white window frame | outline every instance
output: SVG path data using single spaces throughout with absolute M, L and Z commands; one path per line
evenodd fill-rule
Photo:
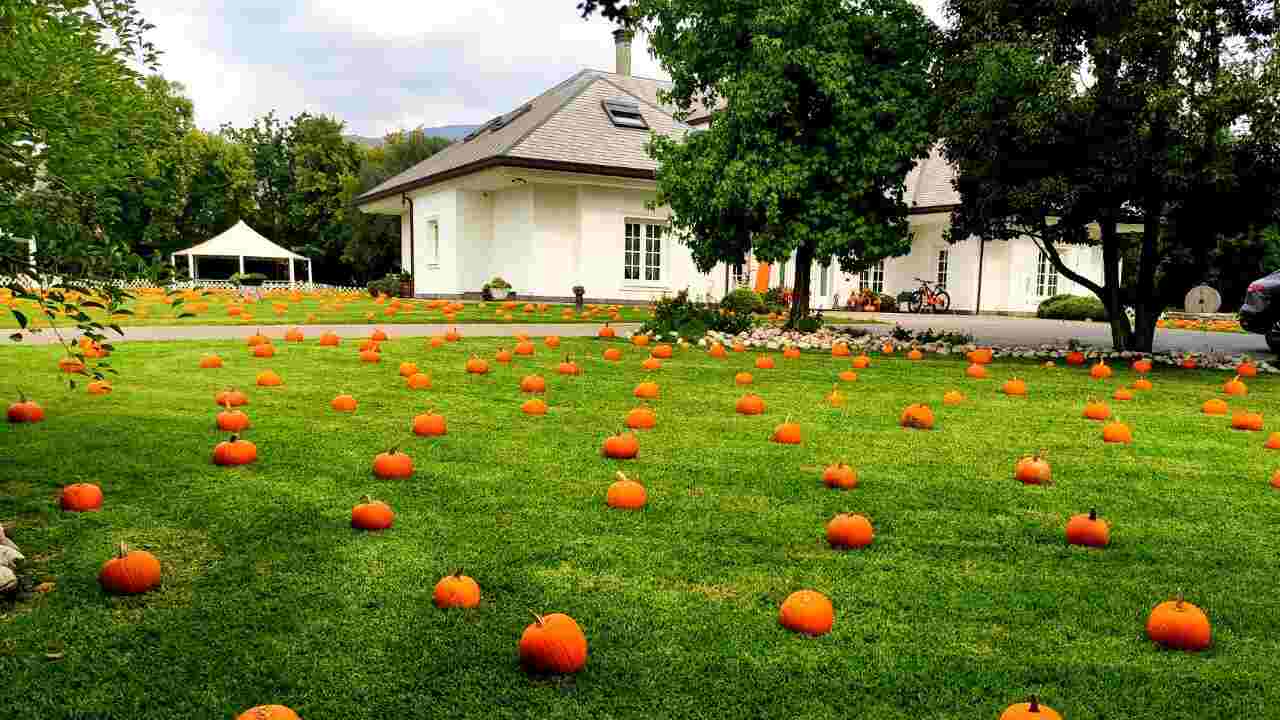
M 1056 267 L 1055 268 L 1044 250 L 1040 248 L 1036 271 L 1036 297 L 1046 298 L 1058 294 L 1059 280 L 1059 274 Z
M 862 270 L 859 277 L 859 289 L 861 290 L 869 287 L 876 295 L 883 294 L 885 267 L 885 260 L 882 259 L 877 263 Z
M 936 285 L 939 290 L 946 290 L 949 279 L 949 248 L 943 248 L 938 251 L 936 273 Z
M 627 287 L 652 288 L 668 288 L 670 268 L 667 222 L 653 218 L 625 218 L 623 230 L 623 284 Z M 631 265 L 628 261 L 628 254 L 633 253 L 626 247 L 631 226 L 636 226 L 638 235 L 634 236 L 639 242 L 637 264 Z M 636 268 L 638 277 L 632 278 L 627 277 L 627 269 L 629 265 Z M 656 240 L 656 252 L 652 249 L 651 240 Z M 657 258 L 656 264 L 651 262 L 651 257 L 656 254 Z
M 427 256 L 426 261 L 429 269 L 438 269 L 440 266 L 440 224 L 439 215 L 426 217 L 426 226 Z

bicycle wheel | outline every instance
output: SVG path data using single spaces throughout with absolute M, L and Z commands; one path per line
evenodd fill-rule
M 935 293 L 934 299 L 933 310 L 936 313 L 944 313 L 949 310 L 951 300 L 949 295 L 945 290 L 941 290 Z
M 911 313 L 920 313 L 923 305 L 922 290 L 916 290 L 911 293 L 907 301 L 907 310 Z

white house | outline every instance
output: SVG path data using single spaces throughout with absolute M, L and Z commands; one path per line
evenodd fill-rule
M 504 115 L 494 118 L 471 135 L 365 193 L 358 201 L 362 211 L 400 216 L 402 267 L 413 275 L 414 294 L 424 297 L 475 296 L 492 277 L 503 277 L 523 299 L 572 299 L 572 286 L 583 285 L 589 301 L 642 302 L 686 288 L 696 297 L 721 298 L 731 287 L 754 283 L 759 266 L 753 261 L 740 268 L 718 267 L 706 275 L 697 271 L 687 249 L 667 233 L 670 211 L 645 207 L 656 196 L 655 163 L 644 150 L 650 131 L 678 138 L 710 120 L 710 113 L 699 110 L 681 123 L 657 96 L 669 83 L 630 75 L 630 36 L 620 31 L 615 33 L 617 73 L 585 69 Z M 845 275 L 835 266 L 815 266 L 811 290 L 813 307 L 828 308 L 842 304 L 863 285 L 891 295 L 918 287 L 917 277 L 943 283 L 951 296 L 953 309 L 971 311 L 978 306 L 979 242 L 974 240 L 948 245 L 941 237 L 959 197 L 951 184 L 951 168 L 936 154 L 918 164 L 906 182 L 914 240 L 910 255 L 889 260 L 856 276 Z M 1056 273 L 1031 239 L 984 244 L 980 311 L 1033 311 L 1040 299 L 1056 293 L 1081 291 Z M 1095 247 L 1065 249 L 1066 261 L 1088 278 L 1101 278 L 1101 254 Z M 795 269 L 784 263 L 770 274 L 769 284 L 791 286 Z

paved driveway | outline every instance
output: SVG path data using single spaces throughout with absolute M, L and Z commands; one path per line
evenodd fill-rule
M 1052 320 L 986 315 L 922 315 L 899 313 L 826 313 L 827 317 L 834 322 L 855 324 L 859 319 L 873 319 L 891 325 L 895 323 L 912 330 L 933 329 L 973 333 L 977 341 L 995 344 L 1037 345 L 1048 342 L 1064 342 L 1073 338 L 1081 343 L 1103 347 L 1111 347 L 1110 327 L 1106 323 Z M 1257 357 L 1272 357 L 1262 335 L 1166 329 L 1157 329 L 1154 345 L 1155 351 L 1220 351 L 1251 354 Z M 884 326 L 866 325 L 872 331 L 885 330 Z

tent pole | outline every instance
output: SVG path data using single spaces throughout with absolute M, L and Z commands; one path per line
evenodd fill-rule
M 307 281 L 309 285 L 313 285 L 312 272 L 312 262 L 310 258 L 307 259 L 308 264 L 307 269 Z
M 291 290 L 295 284 L 295 275 L 294 262 L 293 258 L 289 258 L 288 262 L 289 264 L 289 283 Z
M 196 272 L 196 265 L 195 256 L 189 253 L 188 258 L 188 268 L 190 277 L 193 281 L 197 279 Z
M 239 264 L 239 272 L 242 276 L 245 272 L 244 255 L 240 255 L 242 256 L 238 256 Z

